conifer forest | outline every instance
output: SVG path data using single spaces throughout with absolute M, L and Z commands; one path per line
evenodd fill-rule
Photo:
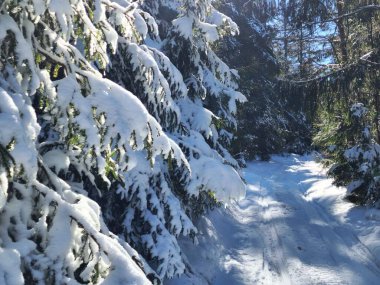
M 69 285 L 86 284 L 127 285 L 380 285 L 380 0 L 0 0 L 0 285 Z

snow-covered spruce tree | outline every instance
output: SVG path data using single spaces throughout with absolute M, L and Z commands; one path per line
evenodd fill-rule
M 214 52 L 213 48 L 217 41 L 225 35 L 235 34 L 239 31 L 235 23 L 228 17 L 216 10 L 212 5 L 212 1 L 199 1 L 189 0 L 185 1 L 169 0 L 152 1 L 144 0 L 144 4 L 150 12 L 158 18 L 159 28 L 162 41 L 158 46 L 168 57 L 181 74 L 182 78 L 176 78 L 178 82 L 186 85 L 187 93 L 175 100 L 181 111 L 181 126 L 190 131 L 188 135 L 177 138 L 185 153 L 195 147 L 201 150 L 205 140 L 211 148 L 216 150 L 220 159 L 225 163 L 237 167 L 237 162 L 229 153 L 227 149 L 231 141 L 232 133 L 236 127 L 236 101 L 244 102 L 245 98 L 241 93 L 236 91 L 236 80 L 238 76 L 236 71 L 229 68 Z M 193 155 L 188 155 L 188 160 L 192 163 Z M 196 141 L 201 145 L 195 146 Z M 209 156 L 215 158 L 214 153 Z M 195 157 L 199 156 L 198 152 Z
M 164 134 L 160 125 L 147 111 L 137 98 L 120 86 L 102 77 L 98 70 L 106 69 L 109 54 L 116 51 L 119 41 L 129 41 L 128 37 L 121 39 L 105 15 L 112 14 L 119 22 L 132 22 L 131 26 L 124 27 L 134 33 L 143 33 L 134 24 L 136 7 L 125 2 L 124 7 L 110 1 L 9 1 L 1 2 L 0 11 L 0 88 L 0 125 L 0 175 L 1 179 L 0 248 L 1 259 L 0 268 L 0 280 L 2 284 L 73 284 L 82 283 L 127 284 L 145 284 L 149 283 L 139 267 L 143 267 L 146 275 L 150 273 L 149 267 L 129 245 L 111 233 L 103 221 L 100 207 L 87 197 L 88 192 L 97 192 L 99 199 L 106 199 L 111 192 L 143 187 L 149 177 L 133 169 L 137 167 L 145 169 L 159 168 L 158 160 L 169 160 L 179 168 L 188 169 L 187 161 L 176 144 Z M 185 219 L 180 206 L 176 199 L 166 211 L 174 211 L 178 219 Z M 157 186 L 163 189 L 163 200 L 172 198 L 164 181 L 156 180 Z M 156 239 L 147 232 L 145 240 Z M 146 201 L 142 194 L 138 193 L 140 201 Z
M 316 126 L 318 130 L 313 139 L 315 145 L 325 152 L 326 156 L 325 163 L 331 165 L 328 174 L 334 178 L 334 183 L 339 186 L 348 186 L 347 198 L 351 201 L 358 204 L 379 205 L 380 196 L 379 192 L 380 160 L 380 147 L 373 138 L 370 126 L 370 122 L 368 110 L 362 103 L 357 103 L 352 105 L 347 113 L 321 112 L 319 115 L 319 122 Z
M 368 109 L 361 103 L 356 103 L 351 106 L 349 119 L 345 127 L 340 126 L 339 130 L 343 132 L 334 136 L 335 140 L 341 136 L 345 137 L 345 142 L 344 147 L 336 145 L 329 147 L 329 152 L 334 154 L 336 163 L 332 165 L 328 173 L 334 178 L 337 185 L 347 186 L 347 198 L 354 203 L 379 206 L 380 196 L 380 147 L 373 138 L 370 127 L 370 123 L 368 119 Z
M 67 144 L 68 136 L 58 139 L 59 133 L 52 132 L 52 140 L 38 142 L 37 138 L 41 128 L 37 121 L 36 113 L 32 106 L 32 101 L 35 97 L 30 80 L 34 75 L 37 83 L 40 78 L 41 88 L 46 88 L 45 96 L 52 95 L 50 103 L 54 109 L 58 106 L 57 98 L 64 93 L 54 93 L 54 89 L 49 89 L 49 77 L 45 77 L 46 71 L 38 69 L 32 61 L 33 44 L 25 39 L 17 24 L 10 16 L 2 14 L 0 18 L 0 27 L 7 29 L 7 33 L 1 33 L 0 41 L 2 45 L 1 61 L 2 71 L 0 78 L 0 158 L 1 169 L 0 256 L 0 284 L 82 284 L 86 282 L 110 284 L 150 284 L 132 258 L 139 260 L 138 254 L 125 243 L 109 232 L 102 219 L 99 205 L 87 198 L 81 185 L 70 185 L 55 174 L 71 166 L 71 155 L 78 160 L 84 159 L 85 147 L 81 148 L 73 143 Z M 56 146 L 43 155 L 43 148 Z M 99 82 L 111 87 L 110 82 L 103 82 L 99 76 Z M 135 104 L 143 112 L 142 106 Z M 133 97 L 129 95 L 129 99 L 133 102 Z
M 232 157 L 227 149 L 231 141 L 232 134 L 236 127 L 236 101 L 244 102 L 245 98 L 241 93 L 236 91 L 236 80 L 238 76 L 235 70 L 231 70 L 221 59 L 217 57 L 213 50 L 217 40 L 228 34 L 234 34 L 238 32 L 236 24 L 228 17 L 218 11 L 211 5 L 211 1 L 188 1 L 166 0 L 155 1 L 145 0 L 143 7 L 148 10 L 157 20 L 161 40 L 156 41 L 148 40 L 147 45 L 164 52 L 168 59 L 158 58 L 155 52 L 156 59 L 165 74 L 170 74 L 168 82 L 171 86 L 172 96 L 179 108 L 181 115 L 178 130 L 170 133 L 185 153 L 191 166 L 192 174 L 191 183 L 186 188 L 195 196 L 201 190 L 199 199 L 186 201 L 194 204 L 189 211 L 194 212 L 201 212 L 216 199 L 224 201 L 240 195 L 244 192 L 244 187 L 233 168 L 239 168 L 236 160 Z M 216 179 L 223 172 L 224 180 Z M 165 65 L 169 58 L 172 66 Z M 179 94 L 176 88 L 181 91 Z
M 112 14 L 108 18 L 120 35 L 117 52 L 111 56 L 111 64 L 106 71 L 107 76 L 134 93 L 162 126 L 164 130 L 183 150 L 189 162 L 191 175 L 187 175 L 172 158 L 165 160 L 156 160 L 154 168 L 142 156 L 134 169 L 128 172 L 126 181 L 134 181 L 134 177 L 143 173 L 146 179 L 136 183 L 128 183 L 119 189 L 117 197 L 107 198 L 102 204 L 109 205 L 113 204 L 124 205 L 118 208 L 106 206 L 106 219 L 109 223 L 113 232 L 123 235 L 127 241 L 142 253 L 161 278 L 169 278 L 184 272 L 185 266 L 177 241 L 179 235 L 193 237 L 196 232 L 191 220 L 220 201 L 227 201 L 244 193 L 244 186 L 237 172 L 230 164 L 237 165 L 223 147 L 223 154 L 230 162 L 213 149 L 218 144 L 207 145 L 206 138 L 210 140 L 218 135 L 213 122 L 220 119 L 205 108 L 201 99 L 196 101 L 189 97 L 188 89 L 181 73 L 164 53 L 171 53 L 164 47 L 167 40 L 160 38 L 159 31 L 165 25 L 169 27 L 172 19 L 165 21 L 159 18 L 162 7 L 170 7 L 175 16 L 179 13 L 179 6 L 175 3 L 165 6 L 160 1 L 143 1 L 142 7 L 158 18 L 159 27 L 151 16 L 137 7 L 135 19 L 139 20 L 144 32 L 137 36 L 131 35 L 130 40 L 125 41 L 128 31 L 124 25 L 118 24 Z M 213 92 L 235 92 L 232 88 L 226 86 Z M 236 98 L 231 98 L 230 106 L 235 105 L 235 100 L 243 98 L 241 94 L 236 92 Z M 189 60 L 196 60 L 197 55 L 192 54 Z
M 194 117 L 199 115 L 193 112 L 186 114 L 192 127 L 203 134 L 211 146 L 217 150 L 228 163 L 236 166 L 236 161 L 232 158 L 226 149 L 230 144 L 232 137 L 232 132 L 236 127 L 236 101 L 245 101 L 245 97 L 240 93 L 236 91 L 236 80 L 238 76 L 236 71 L 229 68 L 214 52 L 212 46 L 223 34 L 234 34 L 238 32 L 236 24 L 228 17 L 215 10 L 210 0 L 194 1 L 184 1 L 178 17 L 174 20 L 164 47 L 169 57 L 183 75 L 184 81 L 188 89 L 188 98 L 195 107 L 200 106 L 211 111 L 210 122 L 206 128 L 196 126 L 198 119 Z M 187 102 L 180 102 L 185 105 L 187 110 Z
M 213 121 L 219 119 L 199 103 L 190 98 L 181 75 L 166 56 L 152 45 L 161 43 L 158 37 L 154 19 L 129 1 L 85 1 L 77 0 L 55 1 L 8 1 L 1 3 L 0 47 L 1 93 L 9 104 L 0 106 L 2 130 L 0 138 L 1 222 L 0 240 L 1 254 L 13 261 L 12 269 L 1 263 L 3 283 L 23 282 L 30 284 L 61 283 L 97 283 L 103 281 L 107 284 L 148 283 L 140 269 L 141 267 L 152 281 L 181 274 L 185 267 L 176 238 L 181 234 L 190 235 L 196 232 L 188 216 L 193 216 L 200 201 L 201 210 L 216 198 L 226 200 L 243 192 L 244 187 L 237 172 L 230 166 L 225 164 L 226 160 L 205 142 L 205 138 L 217 140 Z M 126 71 L 123 78 L 116 81 L 135 92 L 146 107 L 133 95 L 118 85 L 101 77 L 105 73 Z M 125 239 L 146 257 L 159 275 L 157 279 L 145 261 L 122 240 Z M 109 66 L 109 57 L 120 59 L 121 66 Z M 6 132 L 3 126 L 11 123 L 22 126 Z M 189 159 L 189 164 L 173 139 L 181 145 Z M 102 209 L 93 201 L 87 197 L 93 198 L 102 205 Z M 127 85 L 126 77 L 136 84 Z M 124 233 L 117 238 L 109 229 L 118 234 Z

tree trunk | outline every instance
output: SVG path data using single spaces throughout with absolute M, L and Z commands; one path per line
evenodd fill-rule
M 344 14 L 344 1 L 340 0 L 337 0 L 337 5 L 338 19 L 336 23 L 338 30 L 340 41 L 341 61 L 340 63 L 344 65 L 348 63 L 347 39 L 344 23 L 344 18 L 342 17 Z
M 301 22 L 300 29 L 299 46 L 299 54 L 300 74 L 300 78 L 304 78 L 305 74 L 305 70 L 304 55 L 304 43 L 303 26 Z
M 337 19 L 336 23 L 338 31 L 339 39 L 339 43 L 341 58 L 336 60 L 342 65 L 344 65 L 348 64 L 348 60 L 347 41 L 346 28 L 344 24 L 344 18 L 342 17 L 344 14 L 344 1 L 342 0 L 337 0 L 336 4 L 337 6 L 338 19 Z M 341 90 L 341 94 L 343 97 L 345 105 L 345 108 L 349 108 L 350 100 L 349 101 L 348 90 L 348 85 L 347 87 L 344 83 Z
M 288 30 L 287 32 L 288 26 L 288 17 L 286 1 L 282 1 L 281 6 L 282 4 L 283 15 L 283 19 L 284 37 L 284 53 L 285 67 L 284 65 L 285 73 L 287 74 L 289 70 L 288 57 Z
M 380 94 L 379 90 L 375 90 L 374 96 L 375 102 L 375 118 L 374 116 L 375 121 L 376 133 L 376 137 L 377 143 L 380 143 Z

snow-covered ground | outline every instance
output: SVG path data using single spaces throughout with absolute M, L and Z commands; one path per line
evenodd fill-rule
M 193 268 L 193 274 L 165 282 L 171 285 L 207 284 L 218 285 L 288 285 L 335 284 L 370 285 L 380 284 L 380 211 L 357 207 L 343 200 L 345 189 L 332 186 L 332 180 L 326 178 L 324 169 L 310 156 L 291 155 L 286 157 L 274 156 L 270 162 L 252 162 L 246 167 L 244 175 L 248 185 L 247 195 L 244 200 L 232 204 L 226 209 L 218 209 L 202 220 L 198 226 L 203 233 L 197 247 L 188 242 L 184 242 L 185 251 Z

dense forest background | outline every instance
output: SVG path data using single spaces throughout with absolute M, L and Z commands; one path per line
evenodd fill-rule
M 287 1 L 220 1 L 220 9 L 232 18 L 239 25 L 241 32 L 237 37 L 225 39 L 218 49 L 220 56 L 233 67 L 238 69 L 241 79 L 240 85 L 249 102 L 239 108 L 237 140 L 233 147 L 233 152 L 249 159 L 257 158 L 266 159 L 273 152 L 290 152 L 301 153 L 315 149 L 323 153 L 325 162 L 330 168 L 329 174 L 334 178 L 337 185 L 348 186 L 348 198 L 353 202 L 361 204 L 372 203 L 376 204 L 379 199 L 380 149 L 378 144 L 380 137 L 380 63 L 379 58 L 380 36 L 380 7 L 378 1 Z
M 197 240 L 196 220 L 211 209 L 245 195 L 245 187 L 240 171 L 246 160 L 268 159 L 272 153 L 320 151 L 336 184 L 348 187 L 348 200 L 363 205 L 380 206 L 380 6 L 378 1 L 291 0 L 287 1 L 243 0 L 0 0 L 0 281 L 5 284 L 125 284 L 159 284 L 168 278 L 191 272 L 191 267 L 181 249 L 180 239 Z

